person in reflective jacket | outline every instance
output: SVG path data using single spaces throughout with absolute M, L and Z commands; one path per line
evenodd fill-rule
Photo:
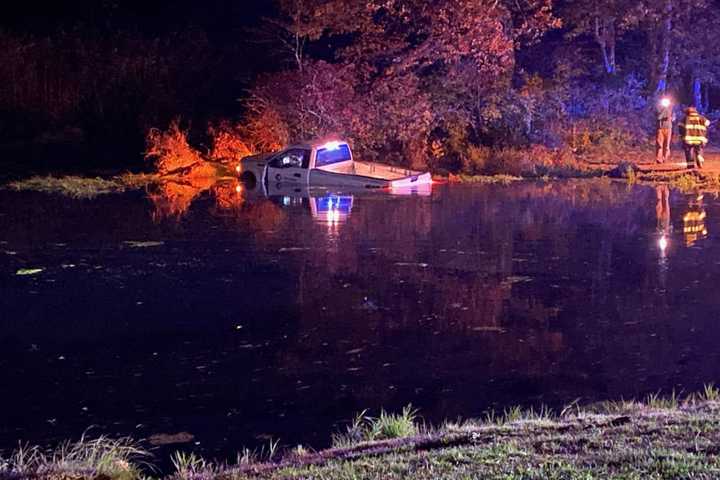
M 679 123 L 679 131 L 682 138 L 688 168 L 702 168 L 704 162 L 703 153 L 704 147 L 708 144 L 707 131 L 710 123 L 706 118 L 699 114 L 694 107 L 688 107 L 685 111 L 685 118 Z

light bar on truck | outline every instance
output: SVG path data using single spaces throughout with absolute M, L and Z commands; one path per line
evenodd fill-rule
M 331 141 L 326 143 L 320 148 L 325 150 L 332 151 L 336 150 L 340 147 L 341 143 L 342 142 L 336 141 Z

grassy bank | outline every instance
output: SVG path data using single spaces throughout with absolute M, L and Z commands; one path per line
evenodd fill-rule
M 374 419 L 360 413 L 347 430 L 333 437 L 334 448 L 317 452 L 299 446 L 278 454 L 278 443 L 272 442 L 261 452 L 242 451 L 234 464 L 214 464 L 189 453 L 176 453 L 173 458 L 174 471 L 168 477 L 179 479 L 462 479 L 470 478 L 505 479 L 641 479 L 720 478 L 720 391 L 709 385 L 704 392 L 681 399 L 674 394 L 668 397 L 650 396 L 643 402 L 608 402 L 581 408 L 573 404 L 560 412 L 509 409 L 499 414 L 491 413 L 481 420 L 445 424 L 437 429 L 419 424 L 415 411 L 409 407 L 399 414 L 382 413 Z M 0 475 L 8 478 L 71 479 L 96 478 L 130 480 L 153 474 L 145 463 L 149 458 L 147 452 L 125 440 L 100 439 L 69 444 L 47 454 L 36 448 L 23 448 L 0 462 Z

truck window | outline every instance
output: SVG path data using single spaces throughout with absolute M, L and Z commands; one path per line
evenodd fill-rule
M 348 161 L 352 159 L 350 149 L 347 144 L 341 144 L 334 148 L 321 148 L 317 150 L 315 167 L 320 167 L 342 162 Z
M 309 168 L 310 151 L 302 149 L 292 149 L 282 153 L 270 161 L 269 166 L 275 168 Z

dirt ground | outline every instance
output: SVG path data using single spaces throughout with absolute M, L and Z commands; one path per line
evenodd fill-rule
M 667 163 L 657 164 L 654 157 L 654 152 L 650 152 L 637 161 L 636 164 L 642 172 L 648 173 L 653 172 L 670 172 L 686 170 L 685 156 L 681 146 L 677 145 L 673 145 L 671 152 L 671 157 Z M 720 174 L 720 148 L 716 147 L 711 147 L 706 149 L 704 153 L 705 163 L 702 169 L 703 173 L 714 174 Z

